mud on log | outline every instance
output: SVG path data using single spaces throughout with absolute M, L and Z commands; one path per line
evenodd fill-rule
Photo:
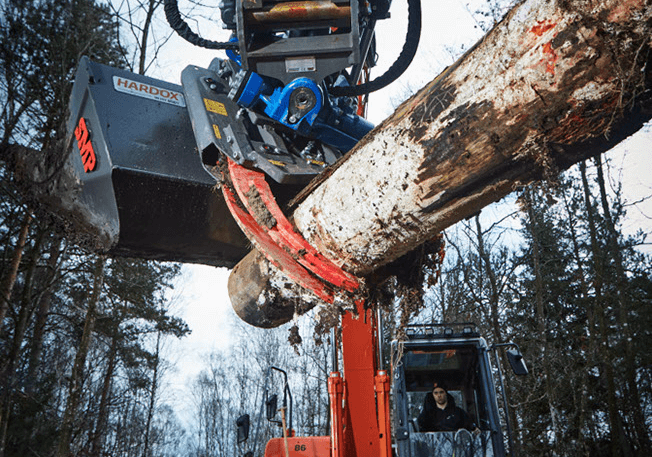
M 292 219 L 298 231 L 320 252 L 355 275 L 363 276 L 411 251 L 436 233 L 469 216 L 528 182 L 553 176 L 581 160 L 606 151 L 637 130 L 652 117 L 652 6 L 644 0 L 610 0 L 599 2 L 564 0 L 552 1 L 528 0 L 515 7 L 495 28 L 458 61 L 402 105 L 392 115 L 363 139 L 335 168 L 309 186 L 292 209 Z M 300 301 L 304 310 L 319 301 L 309 297 L 254 251 L 234 268 L 228 286 L 235 311 L 252 325 L 275 326 L 287 321 Z

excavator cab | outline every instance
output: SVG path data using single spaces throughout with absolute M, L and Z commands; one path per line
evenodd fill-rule
M 446 457 L 459 456 L 480 457 L 505 455 L 505 447 L 489 355 L 490 349 L 473 324 L 443 324 L 441 325 L 411 326 L 407 328 L 407 341 L 393 342 L 393 357 L 399 361 L 394 364 L 393 379 L 395 449 L 397 457 Z M 445 384 L 456 406 L 462 409 L 470 417 L 471 429 L 427 431 L 419 429 L 418 418 L 423 408 L 426 396 L 432 395 L 434 380 Z

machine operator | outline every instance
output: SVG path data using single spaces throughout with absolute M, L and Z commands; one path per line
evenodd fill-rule
M 452 395 L 449 394 L 447 386 L 442 381 L 435 381 L 433 384 L 433 389 L 431 393 L 426 394 L 421 412 L 417 419 L 417 423 L 421 432 L 437 431 L 455 431 L 463 428 L 476 433 L 480 431 L 465 411 L 455 405 L 455 401 Z

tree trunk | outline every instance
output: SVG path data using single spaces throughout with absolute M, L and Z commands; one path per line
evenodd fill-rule
M 481 261 L 481 269 L 484 269 L 489 283 L 489 291 L 490 313 L 489 318 L 494 344 L 502 343 L 503 341 L 499 319 L 499 297 L 498 282 L 492 267 L 490 253 L 485 250 L 484 237 L 478 213 L 474 218 L 476 230 L 476 236 L 478 257 Z
M 23 279 L 20 309 L 16 318 L 11 347 L 7 359 L 3 364 L 2 369 L 2 374 L 3 380 L 9 380 L 13 378 L 16 364 L 19 358 L 20 353 L 23 347 L 25 332 L 27 328 L 28 322 L 33 314 L 35 306 L 35 301 L 32 296 L 34 287 L 34 275 L 41 256 L 41 248 L 43 237 L 45 233 L 44 229 L 39 228 L 30 253 L 27 257 L 27 263 Z
M 139 49 L 140 53 L 138 71 L 139 74 L 144 75 L 147 69 L 146 61 L 147 47 L 147 43 L 150 31 L 153 16 L 156 9 L 161 3 L 159 0 L 149 0 L 145 21 L 142 27 L 142 32 L 141 36 Z
M 600 198 L 607 230 L 606 232 L 608 247 L 616 272 L 616 288 L 618 300 L 617 311 L 617 317 L 625 351 L 624 357 L 625 361 L 625 380 L 629 391 L 625 404 L 632 413 L 634 420 L 634 429 L 636 433 L 639 455 L 652 455 L 652 445 L 647 430 L 645 416 L 641 406 L 642 402 L 636 377 L 636 357 L 632 344 L 633 338 L 629 321 L 630 302 L 627 291 L 627 280 L 624 263 L 618 240 L 618 234 L 612 217 L 605 184 L 602 160 L 598 157 L 595 161 L 597 172 L 597 180 L 600 193 Z
M 106 427 L 108 422 L 110 398 L 111 398 L 111 388 L 116 362 L 118 343 L 117 329 L 114 329 L 111 336 L 111 344 L 109 348 L 107 366 L 103 380 L 100 403 L 98 408 L 96 426 L 92 437 L 90 457 L 98 457 L 102 456 L 104 439 L 106 432 Z
M 546 397 L 551 423 L 550 447 L 553 452 L 558 451 L 559 441 L 561 436 L 557 409 L 555 405 L 556 400 L 555 391 L 552 380 L 551 359 L 551 348 L 548 339 L 548 328 L 546 314 L 546 302 L 544 296 L 544 281 L 541 262 L 542 247 L 540 237 L 541 228 L 533 207 L 534 202 L 531 187 L 524 192 L 524 197 L 529 221 L 532 250 L 532 261 L 534 277 L 534 286 L 536 309 L 537 333 L 537 340 L 539 344 L 541 363 L 543 368 Z
M 56 235 L 51 242 L 48 259 L 46 263 L 47 269 L 47 276 L 44 282 L 45 289 L 39 301 L 36 313 L 33 333 L 30 343 L 30 351 L 27 375 L 27 382 L 26 393 L 31 394 L 36 384 L 37 370 L 40 364 L 46 325 L 52 300 L 53 292 L 51 289 L 59 273 L 57 265 L 59 259 L 63 252 L 61 246 L 62 238 Z
M 150 386 L 149 399 L 145 427 L 145 432 L 142 457 L 148 457 L 152 452 L 150 448 L 150 442 L 151 426 L 155 411 L 158 395 L 158 390 L 160 379 L 160 371 L 159 373 L 161 358 L 161 331 L 158 330 L 156 342 L 156 350 L 152 370 L 152 378 Z
M 652 99 L 646 92 L 652 85 L 649 62 L 652 7 L 641 0 L 628 0 L 544 2 L 539 0 L 528 0 L 516 6 L 488 35 L 448 69 L 402 105 L 337 164 L 312 183 L 289 208 L 297 231 L 317 250 L 349 272 L 363 276 L 409 252 L 441 230 L 469 216 L 532 180 L 551 176 L 587 157 L 604 152 L 640 128 L 652 115 Z M 235 311 L 255 326 L 263 321 L 277 325 L 289 318 L 276 318 L 280 308 L 292 306 L 301 292 L 292 293 L 284 286 L 290 282 L 262 257 L 252 252 L 234 268 L 228 285 Z
M 607 400 L 611 439 L 610 444 L 612 457 L 617 457 L 622 455 L 624 448 L 624 435 L 618 405 L 619 400 L 616 395 L 616 386 L 614 374 L 612 357 L 609 345 L 609 329 L 605 319 L 605 306 L 603 293 L 604 263 L 603 255 L 598 244 L 597 230 L 593 205 L 590 198 L 590 190 L 586 173 L 586 167 L 583 162 L 580 167 L 583 185 L 587 219 L 589 225 L 591 244 L 591 255 L 593 260 L 595 300 L 600 334 L 599 356 L 601 360 L 602 370 L 606 378 Z
M 596 335 L 597 331 L 595 321 L 595 300 L 591 300 L 589 292 L 589 286 L 585 271 L 585 260 L 580 251 L 580 244 L 578 239 L 576 225 L 577 225 L 576 212 L 572 209 L 567 196 L 564 195 L 565 218 L 568 224 L 567 230 L 570 238 L 575 266 L 574 274 L 578 279 L 580 294 L 579 298 L 587 304 L 586 309 L 587 317 L 586 330 L 587 340 L 585 352 L 585 366 L 581 373 L 580 390 L 580 405 L 576 423 L 577 437 L 579 448 L 586 453 L 586 429 L 590 414 L 588 410 L 589 394 L 589 375 L 596 363 L 596 347 L 598 344 L 596 340 Z
M 28 233 L 32 218 L 28 210 L 25 215 L 20 231 L 12 259 L 9 267 L 3 279 L 0 291 L 0 324 L 3 323 L 9 304 L 14 285 L 16 281 L 20 264 L 25 246 Z
M 474 217 L 476 229 L 477 252 L 482 264 L 482 268 L 486 273 L 490 287 L 489 302 L 490 300 L 490 314 L 489 318 L 494 344 L 499 344 L 503 342 L 502 328 L 499 321 L 500 293 L 498 281 L 491 262 L 491 254 L 485 249 L 484 235 L 480 220 L 479 213 Z M 514 407 L 509 407 L 507 413 L 509 417 L 510 424 L 512 424 L 512 439 L 509 444 L 514 446 L 509 449 L 512 457 L 518 456 L 522 455 L 521 435 L 518 431 L 518 423 L 516 415 L 516 411 Z M 501 387 L 505 389 L 506 398 L 513 398 L 513 387 L 509 381 L 509 377 L 505 375 L 505 381 Z M 505 357 L 502 357 L 500 362 L 503 373 L 509 373 L 508 364 Z
M 0 397 L 0 457 L 4 456 L 8 426 L 10 416 L 14 386 L 15 363 L 22 344 L 25 329 L 30 312 L 31 303 L 28 297 L 32 285 L 31 280 L 36 264 L 36 257 L 40 248 L 35 245 L 33 258 L 27 273 L 24 286 L 24 292 L 19 313 L 17 317 L 11 348 L 7 357 L 0 366 L 0 383 L 2 390 Z M 9 306 L 9 302 L 18 276 L 18 271 L 21 263 L 32 218 L 28 211 L 23 221 L 9 269 L 2 284 L 0 311 L 0 327 L 4 323 L 4 319 Z
M 92 293 L 89 299 L 84 327 L 72 370 L 70 380 L 69 394 L 64 415 L 61 424 L 61 428 L 57 453 L 56 457 L 69 457 L 73 424 L 81 395 L 83 372 L 95 322 L 97 305 L 100 299 L 102 286 L 104 281 L 104 274 L 105 256 L 98 256 L 96 260 L 94 275 L 94 281 Z

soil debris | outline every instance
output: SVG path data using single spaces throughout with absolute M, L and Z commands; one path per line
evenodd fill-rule
M 263 201 L 257 188 L 253 184 L 245 194 L 251 208 L 253 216 L 259 225 L 264 226 L 270 229 L 276 226 L 277 222 L 275 218 L 271 213 Z
M 371 298 L 372 302 L 388 313 L 399 312 L 397 326 L 394 330 L 395 338 L 400 341 L 405 340 L 405 328 L 414 316 L 418 314 L 425 306 L 423 300 L 424 286 L 433 286 L 438 281 L 441 265 L 445 256 L 443 235 L 440 233 L 430 240 L 397 260 L 387 265 L 382 270 L 388 275 L 378 281 L 376 287 L 369 289 L 374 290 L 374 294 Z M 394 309 L 397 304 L 399 309 Z
M 295 324 L 289 329 L 289 333 L 288 340 L 297 355 L 300 355 L 299 347 L 302 343 L 302 339 L 299 332 L 299 328 L 297 324 Z

